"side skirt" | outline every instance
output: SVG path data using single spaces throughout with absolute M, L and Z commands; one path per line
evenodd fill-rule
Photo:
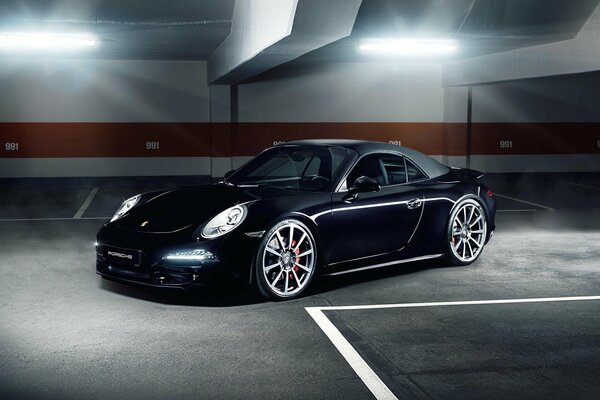
M 413 262 L 431 259 L 441 258 L 445 254 L 435 254 L 433 255 L 429 255 L 399 260 L 373 265 L 342 271 L 324 274 L 321 276 L 334 276 L 339 275 L 361 271 L 367 270 L 389 266 L 393 265 Z

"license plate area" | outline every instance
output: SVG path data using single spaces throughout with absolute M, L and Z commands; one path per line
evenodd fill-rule
M 141 263 L 141 257 L 142 251 L 140 250 L 131 249 L 109 246 L 104 246 L 103 253 L 104 257 L 110 262 L 118 265 L 130 267 L 140 267 Z

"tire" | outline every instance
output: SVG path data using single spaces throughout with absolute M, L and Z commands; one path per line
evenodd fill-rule
M 454 265 L 461 266 L 468 265 L 476 261 L 481 254 L 485 245 L 487 234 L 487 220 L 485 211 L 479 202 L 473 199 L 466 199 L 458 204 L 452 212 L 448 224 L 446 237 L 446 241 L 448 248 L 447 253 L 447 257 L 450 263 Z
M 265 298 L 278 301 L 296 298 L 302 295 L 314 277 L 318 258 L 316 242 L 310 229 L 297 219 L 289 218 L 277 223 L 265 233 L 258 249 L 254 265 L 254 282 L 259 293 Z

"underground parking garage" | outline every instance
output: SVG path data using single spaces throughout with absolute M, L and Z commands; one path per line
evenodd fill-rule
M 156 398 L 275 399 L 596 399 L 600 397 L 600 64 L 600 3 L 596 0 L 361 0 L 206 0 L 202 1 L 4 0 L 0 7 L 0 397 L 6 399 Z

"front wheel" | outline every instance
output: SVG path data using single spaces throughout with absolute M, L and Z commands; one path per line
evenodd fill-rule
M 258 250 L 254 269 L 256 286 L 262 296 L 275 300 L 282 300 L 295 298 L 305 291 L 312 279 L 317 265 L 317 250 L 314 238 L 309 228 L 301 222 L 295 219 L 287 219 L 279 222 L 266 232 Z
M 481 205 L 476 201 L 471 199 L 467 199 L 460 203 L 452 213 L 449 222 L 447 231 L 448 249 L 449 247 L 448 256 L 450 262 L 455 265 L 467 265 L 473 263 L 479 256 L 483 250 L 487 235 L 487 223 L 485 211 Z

